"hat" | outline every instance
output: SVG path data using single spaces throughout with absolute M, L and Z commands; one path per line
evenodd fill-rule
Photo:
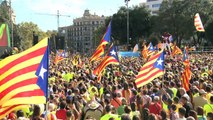
M 87 106 L 91 109 L 97 109 L 100 105 L 98 102 L 94 101 L 93 101 Z
M 202 89 L 198 91 L 200 92 L 198 93 L 202 94 L 206 94 L 206 92 Z
M 154 101 L 159 101 L 159 97 L 158 96 L 154 96 Z

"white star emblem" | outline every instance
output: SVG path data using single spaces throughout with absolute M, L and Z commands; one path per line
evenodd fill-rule
M 162 67 L 163 60 L 161 58 L 157 61 L 157 65 L 161 65 Z
M 110 53 L 112 54 L 110 55 L 116 55 L 116 53 L 113 49 Z
M 45 70 L 42 64 L 42 66 L 39 74 L 39 75 L 43 80 L 44 78 L 44 73 L 47 72 L 46 68 Z

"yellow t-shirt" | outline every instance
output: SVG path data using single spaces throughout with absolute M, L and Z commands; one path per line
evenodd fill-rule
M 210 103 L 210 97 L 213 96 L 213 94 L 211 93 L 207 93 L 206 96 L 207 101 L 208 99 L 208 103 Z
M 100 120 L 108 120 L 113 117 L 114 118 L 116 119 L 114 120 L 120 120 L 119 116 L 115 114 L 104 114 L 106 115 L 102 116 Z
M 172 92 L 173 90 L 174 97 L 172 98 L 176 97 L 177 92 L 177 88 L 171 88 Z
M 209 112 L 213 112 L 213 104 L 205 104 L 204 106 L 204 110 L 206 114 L 206 116 Z
M 178 112 L 178 111 L 180 107 L 181 109 L 182 105 L 178 103 L 179 104 L 175 104 L 176 106 L 176 111 L 174 112 Z

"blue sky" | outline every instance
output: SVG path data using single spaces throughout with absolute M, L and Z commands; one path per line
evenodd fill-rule
M 108 16 L 114 14 L 118 10 L 120 6 L 124 6 L 125 5 L 124 0 L 11 0 L 12 2 L 12 6 L 15 11 L 16 15 L 16 22 L 17 24 L 23 22 L 30 22 L 30 21 L 38 25 L 40 29 L 44 31 L 49 30 L 56 30 L 57 28 L 57 17 L 55 16 L 41 15 L 42 14 L 57 14 L 57 10 L 59 10 L 61 14 L 65 15 L 69 15 L 72 17 L 60 17 L 60 27 L 63 26 L 71 25 L 74 18 L 80 17 L 82 16 L 85 9 L 89 9 L 91 14 L 103 15 Z M 129 2 L 130 6 L 135 5 L 139 5 L 137 4 L 147 1 L 145 0 L 132 0 Z

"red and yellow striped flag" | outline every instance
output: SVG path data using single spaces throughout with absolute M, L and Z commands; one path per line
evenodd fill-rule
M 22 104 L 35 104 L 46 103 L 47 88 L 48 70 L 48 39 L 46 38 L 42 40 L 38 43 L 38 44 L 21 53 L 10 56 L 0 61 L 0 104 L 1 112 L 6 106 L 10 106 Z
M 29 105 L 15 105 L 6 107 L 0 109 L 0 119 L 4 118 L 6 116 L 12 112 L 16 110 L 19 110 L 25 108 L 29 108 Z
M 104 55 L 104 50 L 106 46 L 106 44 L 108 44 L 111 40 L 110 36 L 111 38 L 111 20 L 104 35 L 102 39 L 100 44 L 99 45 L 90 59 L 90 62 L 95 61 L 100 58 Z
M 205 30 L 202 23 L 199 13 L 196 13 L 194 17 L 194 26 L 195 26 L 197 31 L 201 32 L 205 32 Z
M 189 91 L 189 82 L 191 78 L 190 63 L 189 64 L 188 54 L 186 49 L 184 49 L 183 63 L 184 63 L 185 68 L 182 74 L 182 85 L 186 91 Z
M 143 58 L 146 59 L 148 56 L 148 50 L 145 44 L 144 43 L 144 47 L 141 53 L 142 53 Z
M 180 48 L 175 44 L 172 46 L 172 56 L 178 55 L 179 54 L 183 54 Z
M 140 70 L 136 78 L 135 82 L 137 87 L 139 87 L 143 86 L 147 84 L 157 77 L 158 77 L 164 74 L 164 54 L 163 50 L 159 52 L 149 58 L 148 62 L 143 65 Z

